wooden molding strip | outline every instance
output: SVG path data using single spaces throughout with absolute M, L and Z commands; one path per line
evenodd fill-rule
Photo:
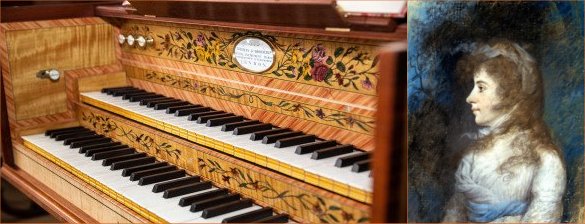
M 123 6 L 98 6 L 96 9 L 96 15 L 100 16 L 125 19 L 129 19 L 141 21 L 151 21 L 188 25 L 195 25 L 212 26 L 226 28 L 235 28 L 239 29 L 261 31 L 282 33 L 284 32 L 299 35 L 315 35 L 329 37 L 337 37 L 357 39 L 364 39 L 388 41 L 403 41 L 407 39 L 407 26 L 405 23 L 397 26 L 395 32 L 352 31 L 348 32 L 342 31 L 335 31 L 317 28 L 295 27 L 286 27 L 284 30 L 282 26 L 274 25 L 268 25 L 250 24 L 231 22 L 226 22 L 188 19 L 174 18 L 158 17 L 139 15 L 134 15 L 127 13 L 135 10 L 122 7 Z
M 79 209 L 47 187 L 38 181 L 33 177 L 22 170 L 4 165 L 1 169 L 1 176 L 18 189 L 52 215 L 63 222 L 74 223 L 97 223 L 97 221 Z

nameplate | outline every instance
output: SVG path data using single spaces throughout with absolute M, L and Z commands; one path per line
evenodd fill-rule
M 273 48 L 265 41 L 259 38 L 251 37 L 244 37 L 235 44 L 233 56 L 235 62 L 241 69 L 256 73 L 261 73 L 266 71 L 270 69 L 274 63 L 275 52 Z

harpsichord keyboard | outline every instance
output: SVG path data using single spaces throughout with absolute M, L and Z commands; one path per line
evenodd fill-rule
M 195 104 L 133 87 L 103 88 L 101 92 L 92 92 L 80 93 L 84 97 L 134 113 L 147 117 L 166 124 L 184 129 L 194 133 L 256 153 L 300 169 L 304 171 L 336 181 L 367 192 L 372 192 L 372 182 L 370 170 L 370 161 L 371 153 L 358 150 L 351 145 L 338 144 L 336 141 L 319 139 L 315 136 L 261 122 L 257 120 L 251 120 L 244 117 L 227 112 L 215 110 L 209 107 Z
M 114 140 L 103 136 L 83 127 L 74 127 L 62 129 L 50 130 L 43 134 L 23 136 L 24 141 L 32 144 L 64 162 L 149 211 L 170 223 L 192 223 L 196 222 L 211 223 L 222 222 L 226 223 L 237 222 L 288 222 L 288 216 L 284 214 L 275 214 L 272 208 L 256 205 L 249 199 L 241 198 L 239 194 L 231 192 L 227 189 L 214 187 L 210 181 L 203 180 L 198 176 L 188 175 L 185 171 L 163 161 L 158 161 L 153 157 Z

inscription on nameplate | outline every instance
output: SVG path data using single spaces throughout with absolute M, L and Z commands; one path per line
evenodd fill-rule
M 251 72 L 260 73 L 264 72 L 270 69 L 274 63 L 275 52 L 273 48 L 265 41 L 259 38 L 251 37 L 244 37 L 235 44 L 233 56 L 234 60 L 239 67 L 243 69 Z

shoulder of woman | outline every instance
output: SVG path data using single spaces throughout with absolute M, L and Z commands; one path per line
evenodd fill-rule
M 564 166 L 562 158 L 560 153 L 557 147 L 553 145 L 541 145 L 536 149 L 536 153 L 538 157 L 539 162 L 541 169 L 552 170 L 556 170 L 563 171 L 564 174 Z

